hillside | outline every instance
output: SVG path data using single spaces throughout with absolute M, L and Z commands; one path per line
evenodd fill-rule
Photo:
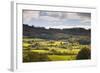
M 69 37 L 70 36 L 89 36 L 90 38 L 91 29 L 85 30 L 87 29 L 81 28 L 77 28 L 63 29 L 58 29 L 52 28 L 46 29 L 43 27 L 38 27 L 30 26 L 26 24 L 23 24 L 23 36 L 26 37 L 33 37 L 47 39 L 64 39 Z

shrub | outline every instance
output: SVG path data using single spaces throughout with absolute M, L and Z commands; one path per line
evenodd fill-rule
M 35 62 L 44 61 L 48 61 L 49 59 L 47 55 L 48 54 L 40 54 L 36 52 L 27 52 L 29 53 L 25 53 L 24 52 L 23 58 L 23 62 Z M 27 55 L 25 56 L 24 57 L 25 54 Z
M 81 49 L 76 58 L 77 59 L 79 60 L 84 59 L 90 59 L 91 57 L 91 50 L 88 48 L 85 48 Z

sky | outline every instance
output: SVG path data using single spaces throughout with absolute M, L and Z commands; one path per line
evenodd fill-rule
M 90 29 L 91 27 L 91 13 L 85 13 L 81 12 L 83 13 L 73 12 L 63 12 L 49 11 L 42 11 L 28 10 L 23 10 L 23 24 L 27 24 L 31 26 L 34 25 L 32 26 L 39 27 L 45 27 L 46 29 L 53 28 L 61 29 L 68 28 L 81 28 Z

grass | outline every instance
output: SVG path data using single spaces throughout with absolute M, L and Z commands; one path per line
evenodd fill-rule
M 66 43 L 62 40 L 56 40 L 58 41 L 54 40 L 50 40 L 52 41 L 48 40 L 35 38 L 24 38 L 23 41 L 24 39 L 23 46 L 23 55 L 26 59 L 26 56 L 28 59 L 27 55 L 29 52 L 30 51 L 26 48 L 29 48 L 30 49 L 32 53 L 36 53 L 35 56 L 38 57 L 38 56 L 42 58 L 43 58 L 43 57 L 44 56 L 47 56 L 48 58 L 48 62 L 50 58 L 50 61 L 58 61 L 67 60 L 65 61 L 72 60 L 76 60 L 76 57 L 79 52 L 81 49 L 81 48 L 88 47 L 90 46 L 88 45 L 75 44 L 76 42 L 74 44 L 76 45 L 72 45 L 72 43 L 68 42 Z M 35 45 L 35 48 L 34 45 L 35 44 L 38 43 L 38 46 Z M 35 55 L 31 56 L 34 58 L 33 56 Z M 45 58 L 47 57 L 44 57 L 44 60 Z M 34 46 L 32 47 L 29 46 Z M 42 57 L 41 55 L 43 55 Z M 29 43 L 30 42 L 32 43 Z M 27 49 L 24 49 L 25 48 Z
M 74 55 L 48 55 L 49 59 L 53 60 L 51 61 L 55 61 L 66 60 L 75 60 L 76 58 L 76 56 Z
M 81 50 L 79 49 L 72 49 L 74 50 L 66 49 L 56 49 L 55 48 L 56 52 L 60 52 L 63 53 L 63 52 L 71 54 L 79 54 L 77 53 Z M 44 49 L 40 50 L 36 49 L 34 50 L 33 48 L 32 52 L 43 53 L 49 53 L 50 51 L 49 50 L 51 49 L 47 50 L 42 50 Z M 52 49 L 53 49 L 53 48 L 52 47 Z
M 32 52 L 43 53 L 48 53 L 50 51 L 44 50 L 32 50 Z
M 31 44 L 27 43 L 23 43 L 24 48 L 25 47 L 27 47 Z

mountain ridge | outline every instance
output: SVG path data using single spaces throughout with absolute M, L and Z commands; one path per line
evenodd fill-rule
M 23 36 L 32 37 L 45 38 L 49 39 L 47 38 L 51 39 L 54 38 L 58 38 L 60 36 L 64 37 L 64 38 L 68 35 L 75 35 L 79 36 L 81 35 L 85 35 L 88 36 L 86 35 L 90 36 L 91 35 L 90 32 L 91 34 L 91 29 L 77 28 L 70 28 L 66 29 L 68 28 L 64 29 L 66 28 L 62 29 L 58 29 L 52 28 L 47 29 L 43 27 L 40 27 L 30 26 L 27 24 L 23 24 Z

